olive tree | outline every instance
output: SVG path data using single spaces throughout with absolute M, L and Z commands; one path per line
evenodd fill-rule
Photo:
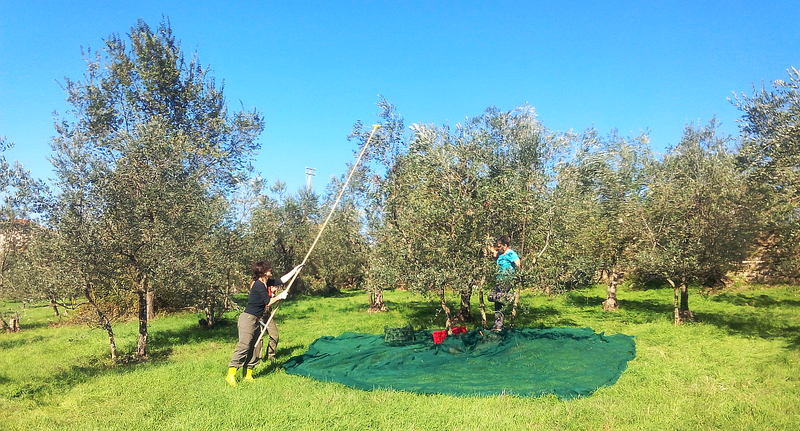
M 486 211 L 488 223 L 484 240 L 493 243 L 495 238 L 505 234 L 511 238 L 511 244 L 521 257 L 522 267 L 515 270 L 515 290 L 510 325 L 514 325 L 522 287 L 542 288 L 542 275 L 540 259 L 547 250 L 553 231 L 554 210 L 553 205 L 554 177 L 558 164 L 562 161 L 571 138 L 569 134 L 556 133 L 548 130 L 538 121 L 533 106 L 523 105 L 509 111 L 502 111 L 494 107 L 487 109 L 483 114 L 467 121 L 466 141 L 478 141 L 486 153 L 481 156 L 486 164 L 487 172 L 476 200 Z M 485 304 L 483 299 L 486 271 L 482 271 L 481 280 L 477 283 L 482 319 L 485 324 Z M 496 268 L 492 261 L 489 268 L 493 279 Z M 462 303 L 469 300 L 468 296 L 462 294 Z
M 80 159 L 90 172 L 84 194 L 62 193 L 58 198 L 66 208 L 88 195 L 97 200 L 92 221 L 102 239 L 93 253 L 113 256 L 113 263 L 126 277 L 139 302 L 139 338 L 136 355 L 146 357 L 148 313 L 151 317 L 157 286 L 167 292 L 173 275 L 187 273 L 173 269 L 191 267 L 197 256 L 192 253 L 198 243 L 207 241 L 222 212 L 209 203 L 226 198 L 238 181 L 243 178 L 248 161 L 258 146 L 255 140 L 264 125 L 257 111 L 228 112 L 223 90 L 199 62 L 196 55 L 187 61 L 166 20 L 153 30 L 141 19 L 125 38 L 115 33 L 106 39 L 102 51 L 84 53 L 88 66 L 83 80 L 75 81 L 67 78 L 65 88 L 72 108 L 73 121 L 64 120 L 58 125 L 53 147 L 64 168 L 59 170 L 60 181 L 67 184 L 83 173 L 72 169 Z
M 606 138 L 599 137 L 593 129 L 583 135 L 581 146 L 573 163 L 564 167 L 559 182 L 559 190 L 562 203 L 559 214 L 565 223 L 563 231 L 566 239 L 561 245 L 573 252 L 572 259 L 585 263 L 582 269 L 590 274 L 600 272 L 607 283 L 607 297 L 603 305 L 603 310 L 612 311 L 618 309 L 617 288 L 626 273 L 634 269 L 637 245 L 641 236 L 641 207 L 646 185 L 645 168 L 651 161 L 647 136 L 643 135 L 633 138 L 623 138 L 613 132 Z
M 755 207 L 744 177 L 736 168 L 734 155 L 728 148 L 729 137 L 717 135 L 716 122 L 713 118 L 706 127 L 687 126 L 681 141 L 664 156 L 663 160 L 653 166 L 646 189 L 644 237 L 647 244 L 638 251 L 638 262 L 642 271 L 663 276 L 674 288 L 674 320 L 676 325 L 694 317 L 688 304 L 689 285 L 696 282 L 707 284 L 718 280 L 745 257 L 755 231 L 753 211 Z
M 365 267 L 365 283 L 369 298 L 369 312 L 380 312 L 389 310 L 383 300 L 383 289 L 393 286 L 407 287 L 406 281 L 407 273 L 403 270 L 401 262 L 406 250 L 406 238 L 396 236 L 403 233 L 396 230 L 391 204 L 401 190 L 394 179 L 398 174 L 400 166 L 395 162 L 407 152 L 409 139 L 402 116 L 397 112 L 396 107 L 381 96 L 378 105 L 381 110 L 378 114 L 380 128 L 373 133 L 365 128 L 361 121 L 356 122 L 348 139 L 358 141 L 360 152 L 366 146 L 362 162 L 354 174 L 360 180 L 361 187 L 354 191 L 354 203 L 364 211 L 363 217 L 365 228 L 367 253 Z
M 528 235 L 534 238 L 537 227 L 530 222 L 540 216 L 545 206 L 540 203 L 542 190 L 547 183 L 543 160 L 549 143 L 531 108 L 526 106 L 507 112 L 493 108 L 454 127 L 419 124 L 412 125 L 410 137 L 404 134 L 401 117 L 397 116 L 392 105 L 383 100 L 380 118 L 386 121 L 376 144 L 369 152 L 370 168 L 365 177 L 371 179 L 371 236 L 373 243 L 369 272 L 372 280 L 381 279 L 386 284 L 401 284 L 417 292 L 436 295 L 446 316 L 446 327 L 456 320 L 470 319 L 470 297 L 476 289 L 481 292 L 484 284 L 495 272 L 494 264 L 486 247 L 493 244 L 495 236 L 506 234 L 521 239 Z M 453 316 L 446 300 L 446 292 L 453 290 L 460 295 L 460 311 Z M 353 135 L 361 136 L 359 122 Z
M 741 95 L 732 102 L 743 112 L 741 124 L 742 142 L 739 151 L 738 166 L 748 177 L 752 195 L 758 195 L 763 203 L 762 212 L 764 227 L 761 233 L 761 242 L 765 245 L 767 270 L 773 276 L 794 279 L 800 278 L 800 193 L 800 71 L 793 67 L 788 70 L 789 79 L 773 81 L 770 89 L 762 85 L 759 89 L 753 88 L 752 96 Z
M 55 313 L 58 314 L 58 308 L 53 300 L 54 296 L 31 288 L 31 256 L 30 249 L 37 235 L 42 229 L 38 220 L 33 219 L 37 214 L 42 195 L 47 190 L 42 182 L 31 177 L 30 173 L 18 162 L 11 163 L 5 159 L 5 152 L 15 145 L 4 137 L 0 137 L 0 297 L 19 299 L 23 301 L 33 299 L 49 299 Z M 19 316 L 10 316 L 8 323 L 0 313 L 0 326 L 19 330 Z
M 251 263 L 258 260 L 268 260 L 274 265 L 276 276 L 302 261 L 312 243 L 317 230 L 319 196 L 306 190 L 293 194 L 286 191 L 285 184 L 278 181 L 270 189 L 270 194 L 260 190 L 257 196 L 257 202 L 253 209 L 246 235 L 247 246 L 245 262 L 248 267 Z M 303 270 L 302 275 L 297 278 L 292 292 L 302 291 L 308 287 L 305 282 L 313 271 L 313 263 Z

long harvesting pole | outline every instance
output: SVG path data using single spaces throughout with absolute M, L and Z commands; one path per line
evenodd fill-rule
M 381 127 L 379 124 L 374 124 L 371 132 L 355 163 L 351 169 L 348 176 L 339 193 L 315 239 L 300 265 L 305 265 L 310 255 L 317 243 L 326 227 L 343 195 L 359 163 L 371 141 L 377 129 Z M 273 310 L 269 318 L 262 328 L 260 335 L 256 341 L 255 346 L 261 341 L 268 326 L 271 322 L 281 303 L 278 303 Z M 289 291 L 299 274 L 299 269 L 292 277 L 285 291 Z

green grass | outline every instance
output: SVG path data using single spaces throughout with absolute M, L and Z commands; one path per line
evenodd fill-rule
M 711 295 L 692 294 L 689 301 L 699 320 L 679 327 L 672 326 L 672 292 L 668 289 L 621 290 L 621 311 L 604 313 L 600 305 L 606 294 L 601 287 L 572 292 L 552 298 L 525 293 L 518 325 L 590 327 L 599 332 L 635 335 L 638 355 L 614 386 L 601 388 L 590 397 L 563 402 L 552 395 L 538 398 L 423 395 L 387 390 L 368 392 L 288 374 L 279 366 L 292 356 L 302 354 L 315 338 L 349 331 L 381 334 L 385 325 L 396 327 L 411 323 L 417 328 L 442 328 L 444 317 L 432 302 L 405 292 L 385 292 L 389 313 L 367 314 L 365 292 L 348 292 L 332 298 L 305 297 L 286 303 L 277 313 L 281 336 L 278 361 L 261 364 L 252 383 L 230 388 L 223 380 L 236 340 L 235 313 L 226 316 L 226 322 L 211 330 L 199 329 L 194 313 L 161 317 L 150 323 L 150 362 L 114 366 L 108 359 L 108 338 L 103 331 L 76 325 L 57 324 L 50 308 L 29 306 L 21 311 L 23 332 L 0 334 L 0 430 L 60 429 L 135 430 L 242 430 L 246 429 L 341 430 L 380 429 L 403 430 L 555 429 L 595 430 L 800 429 L 800 288 L 792 287 L 753 287 Z M 135 350 L 137 322 L 115 324 L 118 347 L 124 354 Z M 0 311 L 18 310 L 20 304 L 0 303 Z

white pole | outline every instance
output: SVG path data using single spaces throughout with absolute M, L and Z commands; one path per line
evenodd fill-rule
M 354 173 L 356 168 L 370 143 L 376 131 L 380 126 L 379 124 L 375 124 L 367 140 L 341 189 L 337 198 L 332 206 L 330 211 L 315 239 L 300 265 L 303 265 L 306 263 L 312 251 L 313 250 L 332 216 L 346 189 L 348 184 Z M 256 341 L 255 346 L 262 340 L 268 326 L 272 320 L 279 307 L 280 303 L 278 303 L 273 310 L 266 324 L 264 324 L 260 335 Z M 293 276 L 284 292 L 287 292 L 292 286 L 300 271 L 297 271 Z

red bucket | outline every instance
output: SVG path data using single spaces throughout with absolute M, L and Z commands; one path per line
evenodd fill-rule
M 465 326 L 459 326 L 455 327 L 452 327 L 451 330 L 453 335 L 454 335 L 466 332 L 467 330 Z
M 433 334 L 434 344 L 438 344 L 442 342 L 447 336 L 447 331 L 445 330 L 441 330 L 439 331 L 433 331 Z

